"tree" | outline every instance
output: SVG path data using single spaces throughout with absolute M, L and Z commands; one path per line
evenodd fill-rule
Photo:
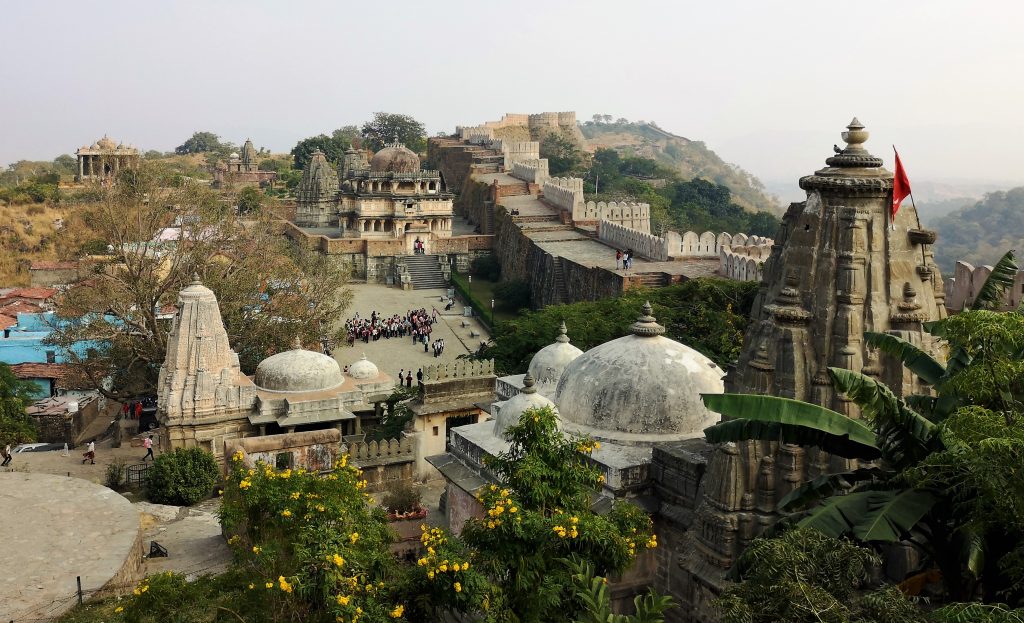
M 34 393 L 36 388 L 30 383 L 17 378 L 6 363 L 0 363 L 0 446 L 30 442 L 35 439 L 35 426 L 33 420 L 26 413 L 26 407 L 32 402 Z
M 240 214 L 249 215 L 259 212 L 262 206 L 264 194 L 258 188 L 251 186 L 247 186 L 240 191 L 237 200 L 237 205 Z
M 156 457 L 151 468 L 146 472 L 145 487 L 147 498 L 154 503 L 189 506 L 210 496 L 221 472 L 214 456 L 207 450 L 200 448 L 179 448 L 171 452 Z
M 548 159 L 550 174 L 557 176 L 564 175 L 579 169 L 583 163 L 583 152 L 574 140 L 564 132 L 551 132 L 544 137 L 540 144 L 540 157 Z
M 327 338 L 341 341 L 342 331 L 334 326 L 349 301 L 345 271 L 305 245 L 292 245 L 275 233 L 272 217 L 263 211 L 242 221 L 222 204 L 213 190 L 198 184 L 170 185 L 174 175 L 158 165 L 144 162 L 138 169 L 124 171 L 86 218 L 93 231 L 113 249 L 105 267 L 67 290 L 56 310 L 59 320 L 47 340 L 62 350 L 67 362 L 103 394 L 118 401 L 155 392 L 157 373 L 165 358 L 169 323 L 161 317 L 196 273 L 217 295 L 231 344 L 238 351 L 244 371 L 251 373 L 258 361 L 275 352 L 286 350 L 296 336 L 308 344 Z M 177 241 L 159 240 L 157 233 L 177 230 Z
M 365 123 L 361 129 L 361 134 L 365 141 L 364 145 L 370 149 L 377 151 L 396 139 L 414 152 L 421 153 L 426 150 L 426 131 L 424 125 L 410 116 L 401 114 L 380 112 L 375 112 L 372 120 Z
M 319 150 L 323 152 L 328 162 L 337 165 L 342 161 L 345 151 L 352 146 L 351 131 L 355 126 L 347 126 L 334 131 L 331 136 L 323 134 L 301 140 L 291 151 L 294 162 L 294 168 L 302 171 L 315 151 Z
M 56 158 L 53 162 L 54 167 L 56 171 L 63 175 L 73 175 L 77 174 L 77 160 L 75 157 L 68 154 L 62 154 Z
M 175 153 L 182 155 L 187 154 L 192 154 L 216 151 L 222 147 L 219 136 L 211 132 L 205 131 L 200 131 L 194 133 L 191 137 L 182 144 L 175 148 Z

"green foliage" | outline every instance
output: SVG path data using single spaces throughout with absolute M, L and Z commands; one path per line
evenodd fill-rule
M 424 125 L 409 115 L 381 112 L 375 112 L 373 119 L 362 125 L 361 132 L 365 146 L 375 151 L 379 150 L 396 139 L 414 152 L 421 153 L 426 150 L 426 131 Z
M 259 212 L 263 205 L 264 193 L 257 188 L 252 186 L 247 186 L 238 194 L 237 201 L 238 210 L 240 214 L 251 214 Z
M 529 307 L 531 299 L 531 293 L 529 283 L 524 280 L 511 280 L 502 282 L 495 286 L 494 293 L 501 307 L 511 311 L 522 309 Z
M 125 470 L 127 463 L 126 459 L 122 457 L 115 457 L 107 467 L 105 472 L 104 483 L 107 487 L 117 491 L 125 483 Z
M 486 462 L 501 484 L 484 487 L 476 494 L 484 509 L 484 518 L 470 520 L 463 529 L 460 542 L 450 538 L 442 530 L 425 530 L 422 541 L 428 549 L 410 579 L 415 592 L 432 596 L 420 614 L 446 609 L 483 614 L 486 621 L 542 621 L 554 623 L 571 621 L 582 607 L 573 585 L 571 569 L 562 561 L 573 557 L 587 563 L 602 574 L 620 573 L 635 559 L 638 550 L 657 547 L 657 539 L 651 532 L 651 519 L 637 507 L 627 502 L 616 502 L 607 516 L 590 512 L 591 498 L 599 489 L 605 477 L 587 456 L 600 445 L 585 438 L 568 438 L 559 431 L 557 415 L 549 408 L 525 411 L 518 424 L 508 427 L 509 450 Z M 461 588 L 453 590 L 450 560 L 465 560 L 466 556 L 474 562 L 468 576 L 464 567 L 459 566 Z M 471 588 L 468 595 L 462 594 L 467 582 Z M 422 616 L 418 620 L 438 620 Z
M 294 163 L 294 168 L 299 171 L 305 168 L 313 154 L 318 149 L 324 153 L 327 161 L 335 165 L 339 164 L 344 156 L 344 152 L 352 146 L 353 137 L 350 133 L 354 126 L 347 126 L 336 130 L 330 135 L 322 134 L 299 141 L 291 151 Z
M 996 264 L 979 290 L 971 307 L 972 310 L 993 310 L 1002 303 L 1004 295 L 1008 289 L 1013 287 L 1015 278 L 1018 271 L 1018 266 L 1014 257 L 1014 250 L 1005 253 Z
M 592 564 L 573 560 L 567 562 L 572 570 L 577 599 L 582 603 L 584 610 L 572 623 L 663 623 L 664 619 L 663 613 L 674 606 L 671 597 L 661 596 L 650 589 L 647 594 L 634 597 L 634 615 L 618 615 L 611 612 L 610 591 L 608 587 L 607 578 L 596 576 Z
M 936 246 L 936 263 L 945 274 L 952 274 L 956 261 L 961 260 L 976 266 L 997 262 L 1007 248 L 1020 249 L 1024 240 L 1024 187 L 1016 187 L 1009 190 L 987 193 L 982 199 L 935 220 L 933 224 L 938 233 L 941 244 Z
M 219 136 L 211 132 L 205 131 L 194 132 L 191 138 L 187 139 L 184 143 L 175 148 L 175 153 L 182 155 L 218 151 L 222 146 Z
M 584 350 L 627 334 L 645 301 L 650 300 L 658 321 L 666 327 L 668 337 L 691 346 L 724 367 L 737 359 L 757 284 L 752 282 L 741 282 L 701 278 L 666 287 L 649 290 L 630 290 L 617 297 L 565 305 L 548 306 L 541 310 L 526 312 L 514 320 L 498 323 L 494 330 L 492 343 L 482 355 L 494 359 L 500 374 L 524 373 L 534 353 L 551 343 L 558 334 L 559 325 L 564 320 L 574 344 Z
M 407 426 L 413 419 L 415 414 L 410 407 L 410 402 L 419 394 L 417 389 L 397 386 L 384 403 L 384 410 L 378 426 L 368 435 L 367 439 L 379 441 L 400 438 Z
M 579 170 L 584 162 L 584 153 L 578 143 L 569 135 L 565 132 L 551 132 L 544 137 L 540 143 L 540 157 L 548 159 L 549 167 L 549 173 L 554 176 L 562 176 Z
M 501 266 L 499 261 L 495 255 L 491 254 L 487 254 L 474 258 L 471 263 L 470 268 L 470 273 L 475 276 L 482 277 L 490 281 L 498 281 L 500 277 Z
M 148 499 L 154 503 L 189 506 L 208 497 L 211 493 L 220 473 L 216 460 L 210 452 L 201 448 L 180 448 L 156 457 L 145 478 L 145 492 Z
M 778 538 L 756 538 L 739 558 L 736 569 L 740 582 L 727 590 L 714 604 L 721 614 L 723 623 L 823 623 L 924 623 L 923 612 L 894 589 L 882 589 L 864 593 L 872 568 L 881 563 L 879 557 L 871 551 L 847 541 L 832 538 L 810 529 L 798 529 L 785 532 Z
M 18 379 L 7 364 L 0 362 L 0 447 L 9 444 L 13 445 L 35 441 L 36 436 L 35 422 L 25 412 L 26 408 L 32 401 L 36 388 L 32 383 Z

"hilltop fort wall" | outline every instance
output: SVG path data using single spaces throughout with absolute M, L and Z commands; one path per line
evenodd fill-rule
M 993 266 L 985 265 L 976 267 L 967 262 L 957 261 L 954 270 L 953 276 L 944 281 L 944 290 L 946 294 L 945 308 L 953 313 L 971 307 L 979 291 L 991 273 Z M 1000 312 L 1016 309 L 1024 299 L 1024 269 L 1016 273 L 1012 287 L 1006 289 L 1002 303 L 999 308 Z

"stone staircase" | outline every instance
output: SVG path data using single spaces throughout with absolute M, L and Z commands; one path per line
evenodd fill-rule
M 641 273 L 630 275 L 631 279 L 638 281 L 643 287 L 658 288 L 668 286 L 671 280 L 668 274 L 661 272 L 651 272 L 649 273 Z
M 525 181 L 517 180 L 512 183 L 507 182 L 500 184 L 500 192 L 502 197 L 528 195 L 530 194 L 528 185 Z
M 410 255 L 405 258 L 406 267 L 414 289 L 442 289 L 448 287 L 441 270 L 439 255 Z
M 562 265 L 563 259 L 557 256 L 553 258 L 555 288 L 556 300 L 556 304 L 560 304 L 569 303 L 570 301 L 563 269 Z

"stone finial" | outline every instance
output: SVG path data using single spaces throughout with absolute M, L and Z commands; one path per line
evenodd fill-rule
M 841 133 L 842 139 L 847 143 L 847 147 L 843 150 L 844 154 L 850 150 L 857 152 L 864 151 L 863 143 L 866 142 L 870 135 L 865 129 L 865 127 L 855 116 L 847 126 L 847 131 Z
M 563 343 L 569 343 L 570 340 L 567 335 L 567 328 L 563 319 L 561 323 L 559 330 L 559 334 L 556 338 L 556 342 Z
M 302 343 L 299 336 L 297 334 L 293 339 L 291 346 L 292 346 L 292 350 L 302 350 Z
M 644 304 L 642 310 L 642 314 L 638 317 L 636 322 L 631 325 L 631 332 L 635 335 L 642 337 L 653 337 L 665 334 L 665 328 L 657 323 L 656 319 L 652 314 L 653 309 L 649 301 Z
M 198 272 L 193 271 L 192 279 L 189 285 L 201 285 L 202 283 Z
M 523 379 L 523 387 L 520 391 L 520 393 L 528 394 L 532 394 L 537 392 L 535 385 L 535 381 L 533 377 L 529 371 L 528 371 Z

